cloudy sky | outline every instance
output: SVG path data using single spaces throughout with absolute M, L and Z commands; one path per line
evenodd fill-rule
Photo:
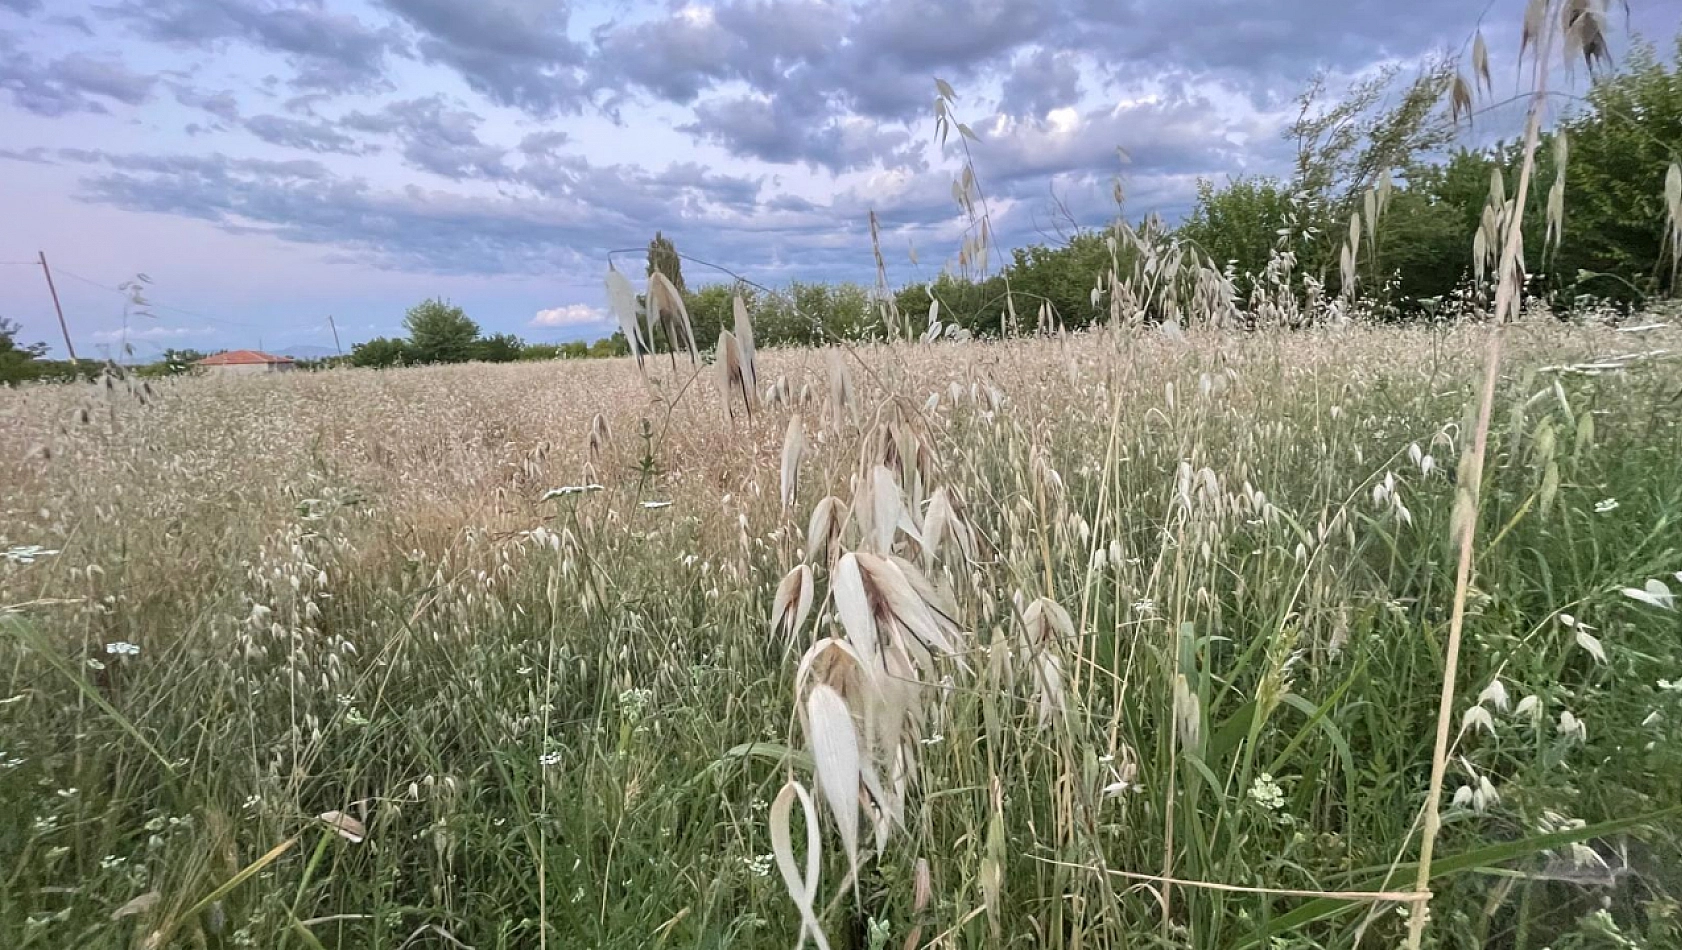
M 80 350 L 105 353 L 124 335 L 124 298 L 114 288 L 138 272 L 150 275 L 154 316 L 128 318 L 128 336 L 141 357 L 169 346 L 332 347 L 331 314 L 344 344 L 398 331 L 404 307 L 431 295 L 450 297 L 486 328 L 549 341 L 604 334 L 602 275 L 610 249 L 643 246 L 659 228 L 683 251 L 776 284 L 793 279 L 873 279 L 867 213 L 882 219 L 891 280 L 931 277 L 954 252 L 960 222 L 950 195 L 961 156 L 932 142 L 935 76 L 957 87 L 959 116 L 981 136 L 974 155 L 1004 243 L 1046 239 L 1069 214 L 1088 225 L 1113 215 L 1112 182 L 1123 180 L 1129 214 L 1183 214 L 1198 178 L 1281 171 L 1291 152 L 1279 133 L 1305 80 L 1322 67 L 1340 82 L 1391 62 L 1410 65 L 1437 48 L 1463 48 L 1481 14 L 1493 48 L 1515 33 L 1520 1 L 1414 0 L 704 0 L 0 0 L 0 314 L 63 348 L 34 253 L 46 250 Z M 1682 12 L 1682 0 L 1633 0 L 1630 27 L 1661 39 Z M 690 284 L 712 275 L 688 264 Z

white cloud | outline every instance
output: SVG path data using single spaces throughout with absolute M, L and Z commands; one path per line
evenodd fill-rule
M 534 327 L 569 328 L 604 326 L 610 321 L 604 309 L 580 303 L 539 311 L 528 324 Z
M 142 327 L 131 327 L 126 332 L 120 329 L 98 331 L 92 334 L 93 340 L 100 343 L 117 343 L 125 340 L 160 340 L 171 339 L 190 335 L 197 332 L 191 328 L 153 325 Z

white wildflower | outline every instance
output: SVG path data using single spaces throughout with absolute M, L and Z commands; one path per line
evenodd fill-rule
M 1248 792 L 1249 797 L 1265 810 L 1270 811 L 1277 811 L 1284 806 L 1284 793 L 1271 774 L 1264 772 L 1257 776 Z
M 1619 507 L 1619 502 L 1614 498 L 1608 497 L 1597 502 L 1594 506 L 1594 511 L 1601 514 L 1608 513 L 1615 510 Z

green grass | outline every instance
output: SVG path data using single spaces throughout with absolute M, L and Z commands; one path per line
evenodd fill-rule
M 1317 892 L 1411 887 L 1455 569 L 1449 525 L 1480 334 L 1360 331 L 1165 340 L 1105 332 L 1057 342 L 862 350 L 860 426 L 828 431 L 805 464 L 795 512 L 778 511 L 775 456 L 791 407 L 732 422 L 695 386 L 652 448 L 660 473 L 639 497 L 638 398 L 579 389 L 562 422 L 542 391 L 557 369 L 480 367 L 232 384 L 172 380 L 143 408 L 112 400 L 109 420 L 63 434 L 55 461 L 19 463 L 0 537 L 63 552 L 0 569 L 0 604 L 63 597 L 0 617 L 0 947 L 516 948 L 790 947 L 799 921 L 771 858 L 766 806 L 790 776 L 814 787 L 793 705 L 794 652 L 766 634 L 772 592 L 804 546 L 795 532 L 825 492 L 841 497 L 894 393 L 912 407 L 943 394 L 926 421 L 931 483 L 957 489 L 987 550 L 974 564 L 937 563 L 972 640 L 966 673 L 924 688 L 928 717 L 904 828 L 866 862 L 855 897 L 829 820 L 818 908 L 832 947 L 899 947 L 913 930 L 944 947 L 1336 948 L 1397 945 L 1406 927 L 1394 905 L 1156 885 L 1123 873 L 1194 881 Z M 1513 704 L 1535 695 L 1535 717 L 1491 709 L 1496 730 L 1458 738 L 1444 796 L 1482 774 L 1499 793 L 1483 812 L 1445 805 L 1427 945 L 1521 949 L 1678 946 L 1682 881 L 1682 691 L 1682 617 L 1619 593 L 1682 569 L 1682 450 L 1674 362 L 1590 377 L 1536 368 L 1639 347 L 1608 333 L 1532 330 L 1516 341 L 1497 400 L 1456 715 L 1499 675 Z M 1069 680 L 1066 704 L 1041 728 L 1038 692 L 1016 654 L 1013 594 L 1062 603 L 1077 633 L 1054 644 Z M 587 423 L 600 408 L 621 443 L 593 472 L 608 490 L 535 504 L 540 489 L 578 481 Z M 1548 848 L 1568 859 L 1580 840 L 1621 869 L 1609 886 L 1540 879 Z M 6 395 L 0 417 L 47 429 L 60 417 L 40 394 Z M 818 360 L 799 353 L 767 355 L 769 370 L 824 392 Z M 1196 742 L 1177 742 L 1172 684 L 1179 675 L 1197 697 Z M 363 818 L 367 839 L 355 844 L 314 818 L 333 809 Z M 914 912 L 912 879 L 919 858 L 931 866 L 933 900 Z M 1576 641 L 1560 612 L 1594 628 L 1605 663 Z M 818 628 L 830 632 L 827 565 L 818 564 Z M 1408 517 L 1372 493 L 1390 472 Z M 1557 729 L 1566 709 L 1587 726 L 1581 743 Z M 112 911 L 151 891 L 156 903 L 114 920 Z M 1128 760 L 1136 788 L 1107 795 Z M 1005 394 L 995 412 L 970 384 Z M 824 411 L 799 408 L 813 435 Z M 635 378 L 624 362 L 593 371 Z

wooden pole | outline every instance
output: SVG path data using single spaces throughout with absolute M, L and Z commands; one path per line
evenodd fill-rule
M 335 342 L 335 347 L 339 356 L 343 356 L 343 351 L 340 342 L 333 316 L 329 315 L 329 322 Z
M 44 251 L 39 251 L 39 261 L 47 281 L 68 354 L 73 365 L 79 363 L 67 326 L 66 322 Z

